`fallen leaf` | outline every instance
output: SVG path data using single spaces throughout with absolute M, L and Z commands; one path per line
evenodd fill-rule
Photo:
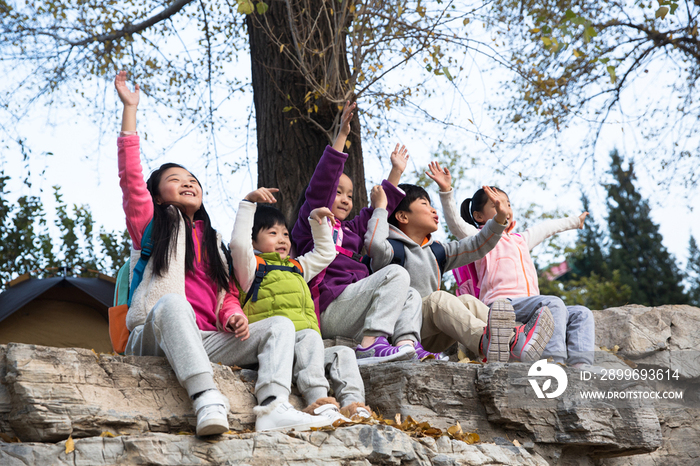
M 70 437 L 66 440 L 65 447 L 65 453 L 67 454 L 73 452 L 75 449 L 74 441 L 72 438 L 72 436 L 68 436 Z
M 0 432 L 0 437 L 4 442 L 9 443 L 21 443 L 21 442 L 18 437 L 11 437 L 8 435 L 4 433 Z
M 109 437 L 113 438 L 116 437 L 113 433 L 106 431 L 102 431 L 99 437 L 106 438 L 104 437 Z
M 514 446 L 519 447 L 521 446 L 520 442 L 516 439 L 515 438 L 512 442 Z

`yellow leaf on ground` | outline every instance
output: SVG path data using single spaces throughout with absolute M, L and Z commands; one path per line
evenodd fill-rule
M 517 439 L 514 439 L 512 443 L 513 443 L 514 446 L 518 447 L 522 446 L 521 445 Z
M 65 447 L 65 453 L 67 454 L 73 452 L 75 449 L 74 441 L 72 438 L 72 436 L 68 436 L 70 437 L 66 440 Z

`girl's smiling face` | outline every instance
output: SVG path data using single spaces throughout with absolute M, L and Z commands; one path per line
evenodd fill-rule
M 346 219 L 353 207 L 353 184 L 351 179 L 346 175 L 342 173 L 338 185 L 335 199 L 331 207 L 331 211 L 337 219 L 341 221 Z
M 200 208 L 202 204 L 202 189 L 195 177 L 185 169 L 180 167 L 174 167 L 167 169 L 162 175 L 158 187 L 158 194 L 156 197 L 156 203 L 175 206 L 191 219 Z

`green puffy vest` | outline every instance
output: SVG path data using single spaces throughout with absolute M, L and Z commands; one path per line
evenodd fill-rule
M 243 310 L 248 317 L 249 323 L 256 322 L 272 316 L 286 316 L 294 323 L 296 331 L 307 329 L 313 329 L 320 333 L 314 303 L 309 288 L 302 275 L 292 272 L 277 270 L 267 272 L 260 285 L 256 301 L 250 300 L 244 305 Z M 279 253 L 263 253 L 257 255 L 269 265 L 277 265 L 291 267 L 296 266 L 287 258 L 281 259 Z M 242 290 L 238 284 L 240 296 L 239 301 L 243 304 L 246 300 L 248 290 Z

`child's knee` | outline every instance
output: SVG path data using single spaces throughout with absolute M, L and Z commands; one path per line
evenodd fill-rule
M 338 346 L 333 348 L 333 352 L 338 365 L 344 367 L 348 364 L 352 364 L 356 365 L 356 354 L 354 350 L 349 347 L 343 346 Z
M 594 316 L 591 310 L 583 306 L 578 305 L 574 306 L 570 306 L 568 310 L 571 315 L 571 320 L 576 320 L 583 325 L 587 325 L 594 326 Z
M 258 322 L 264 322 L 266 324 L 265 335 L 277 339 L 288 337 L 293 343 L 295 340 L 295 336 L 296 330 L 293 322 L 289 318 L 281 316 L 273 316 Z
M 410 275 L 407 270 L 399 265 L 395 264 L 392 264 L 385 267 L 387 279 L 392 282 L 392 286 L 401 285 L 408 287 L 410 284 Z
M 153 309 L 154 317 L 156 321 L 163 319 L 169 319 L 177 320 L 190 317 L 194 318 L 194 311 L 186 298 L 178 294 L 170 293 L 161 297 L 157 302 Z

